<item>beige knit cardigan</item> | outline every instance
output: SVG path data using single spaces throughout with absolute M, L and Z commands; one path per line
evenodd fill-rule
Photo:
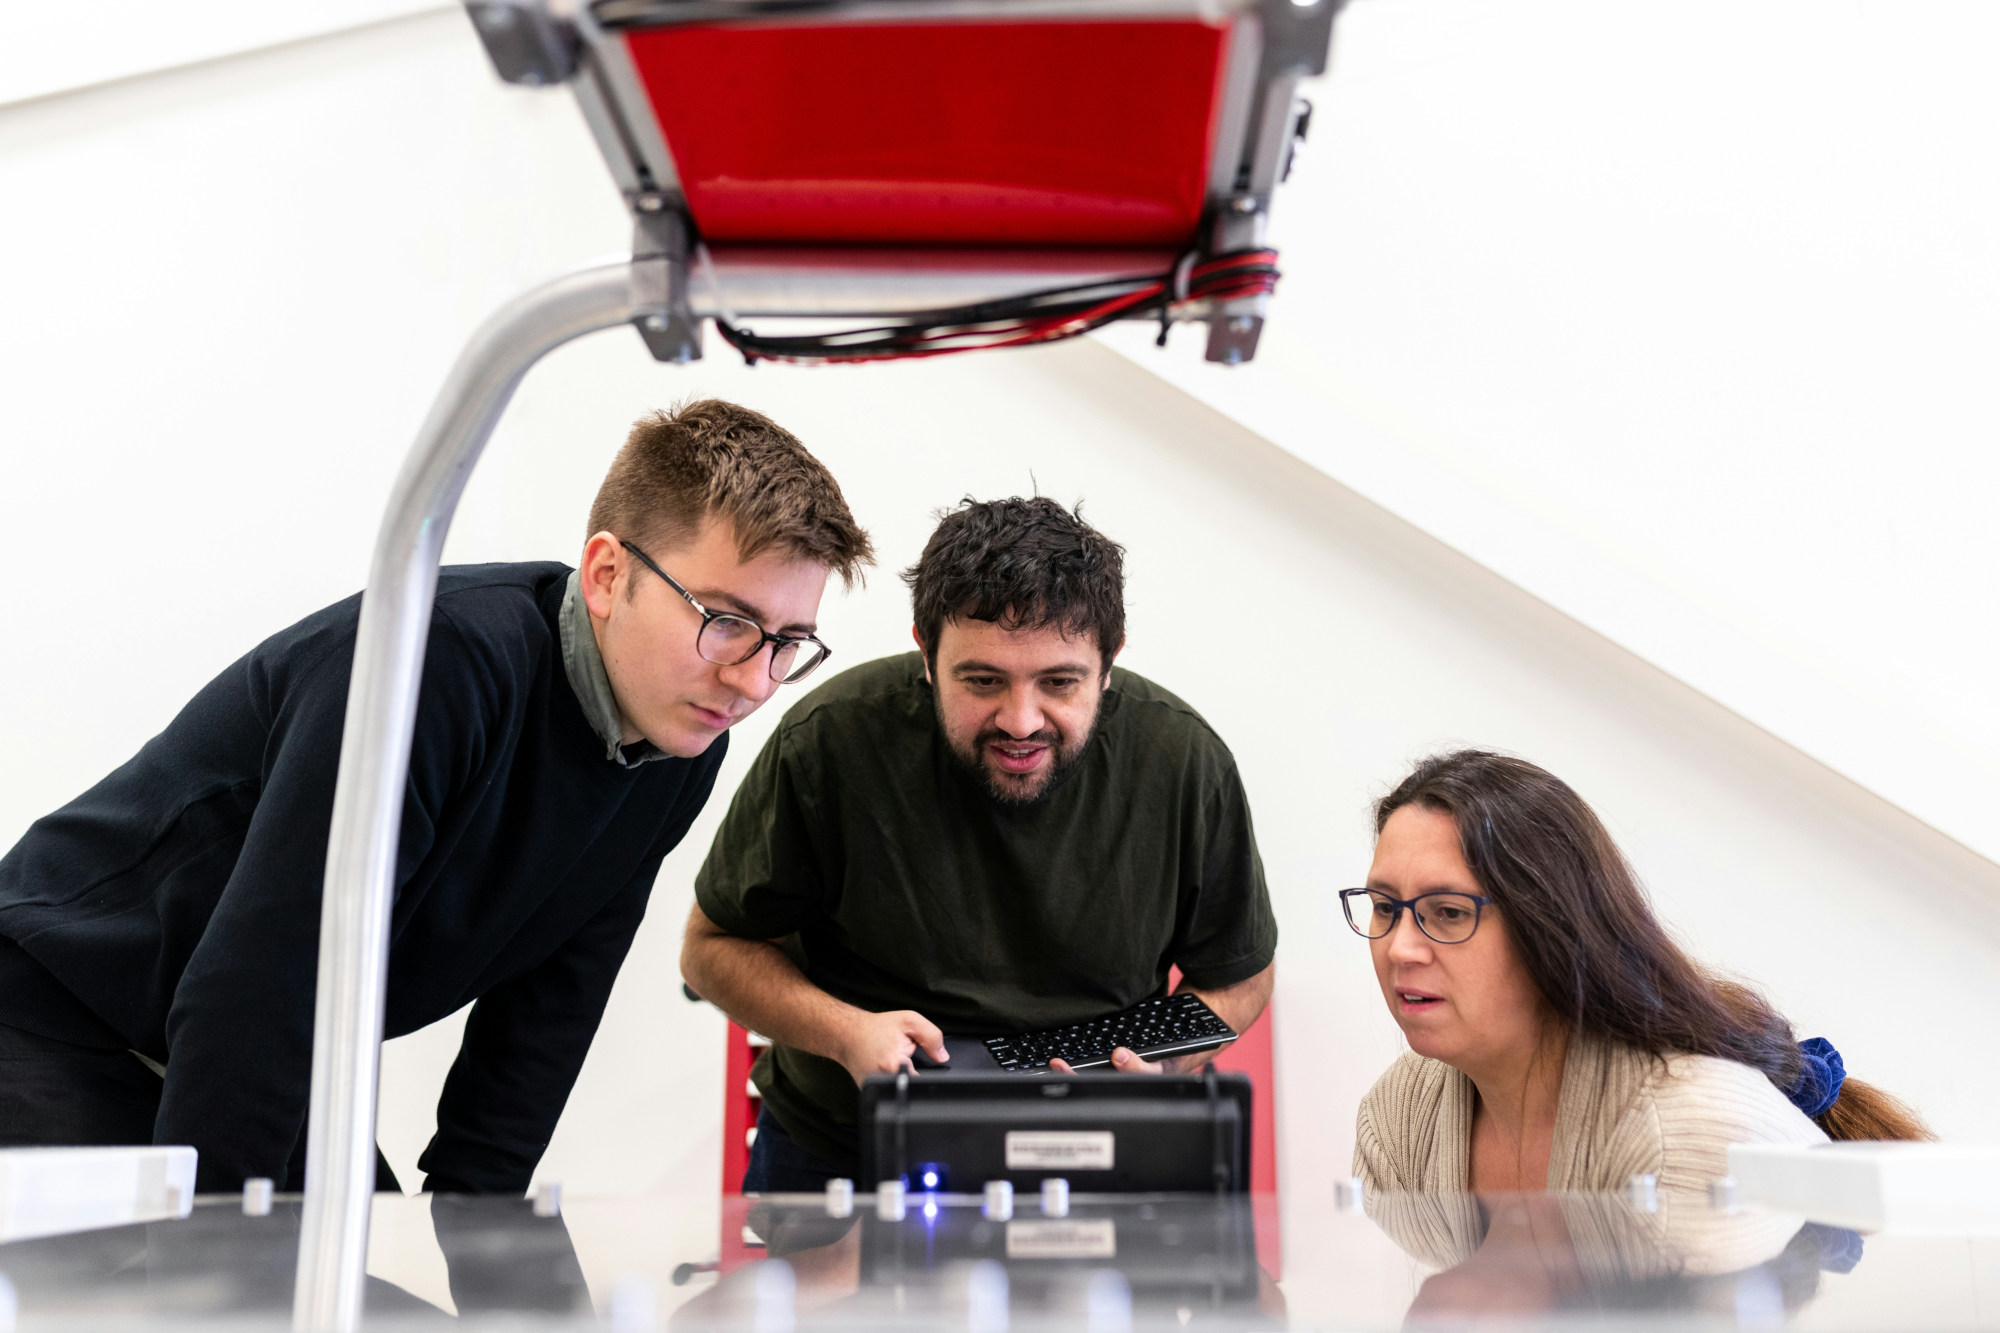
M 1662 1191 L 1704 1191 L 1713 1179 L 1728 1174 L 1726 1150 L 1731 1143 L 1823 1143 L 1827 1137 L 1759 1072 L 1744 1064 L 1717 1058 L 1679 1054 L 1658 1057 L 1581 1034 L 1572 1040 L 1566 1055 L 1547 1181 L 1550 1191 L 1622 1190 L 1634 1174 L 1654 1174 Z M 1445 1063 L 1406 1051 L 1365 1096 L 1358 1113 L 1353 1171 L 1373 1191 L 1462 1191 L 1467 1189 L 1475 1088 L 1468 1077 Z

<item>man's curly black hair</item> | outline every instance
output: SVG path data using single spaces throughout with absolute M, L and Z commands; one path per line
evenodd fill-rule
M 1106 672 L 1125 638 L 1122 547 L 1081 520 L 1081 503 L 1074 512 L 1045 497 L 1016 497 L 985 502 L 965 498 L 956 509 L 945 511 L 918 562 L 901 575 L 912 591 L 914 615 L 928 661 L 934 666 L 943 623 L 951 619 L 995 622 L 1013 630 L 1055 626 L 1068 634 L 1095 638 Z

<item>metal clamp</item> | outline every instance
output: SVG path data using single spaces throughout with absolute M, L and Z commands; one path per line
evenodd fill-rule
M 578 69 L 581 44 L 575 25 L 552 14 L 543 0 L 465 0 L 469 17 L 498 75 L 507 83 L 542 86 L 567 82 Z
M 647 193 L 635 200 L 631 296 L 633 322 L 655 360 L 680 365 L 702 358 L 702 327 L 690 306 L 688 262 L 692 246 L 691 229 L 686 214 L 667 206 L 662 196 Z

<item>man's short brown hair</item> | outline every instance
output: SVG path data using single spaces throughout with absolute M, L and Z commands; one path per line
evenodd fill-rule
M 948 619 L 994 622 L 1009 630 L 1055 628 L 1064 633 L 1094 637 L 1106 673 L 1125 642 L 1122 548 L 1082 520 L 1080 503 L 1073 512 L 1049 497 L 1015 497 L 987 502 L 964 499 L 958 508 L 945 512 L 917 562 L 902 575 L 912 592 L 914 616 L 926 659 L 935 668 L 942 629 Z
M 794 436 L 763 415 L 733 403 L 710 399 L 675 406 L 638 420 L 614 460 L 590 509 L 588 536 L 607 531 L 640 546 L 666 547 L 695 537 L 707 516 L 726 518 L 733 526 L 740 558 L 747 561 L 772 548 L 824 565 L 851 588 L 874 557 L 870 539 L 855 521 L 833 477 Z

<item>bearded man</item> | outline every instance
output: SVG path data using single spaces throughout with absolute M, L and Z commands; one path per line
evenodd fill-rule
M 1229 749 L 1189 705 L 1113 662 L 1124 644 L 1122 548 L 1051 499 L 965 503 L 946 515 L 909 572 L 918 651 L 863 664 L 836 677 L 791 708 L 742 783 L 699 875 L 681 962 L 690 987 L 775 1043 L 752 1072 L 763 1098 L 744 1191 L 810 1191 L 857 1169 L 856 1086 L 868 1076 L 949 1060 L 945 1038 L 994 1036 L 1096 1019 L 1166 993 L 1170 969 L 1239 1033 L 1260 1015 L 1271 993 L 1276 931 L 1243 787 Z M 1214 1052 L 1153 1063 L 1121 1048 L 1113 1067 L 1136 1073 L 1195 1069 Z

